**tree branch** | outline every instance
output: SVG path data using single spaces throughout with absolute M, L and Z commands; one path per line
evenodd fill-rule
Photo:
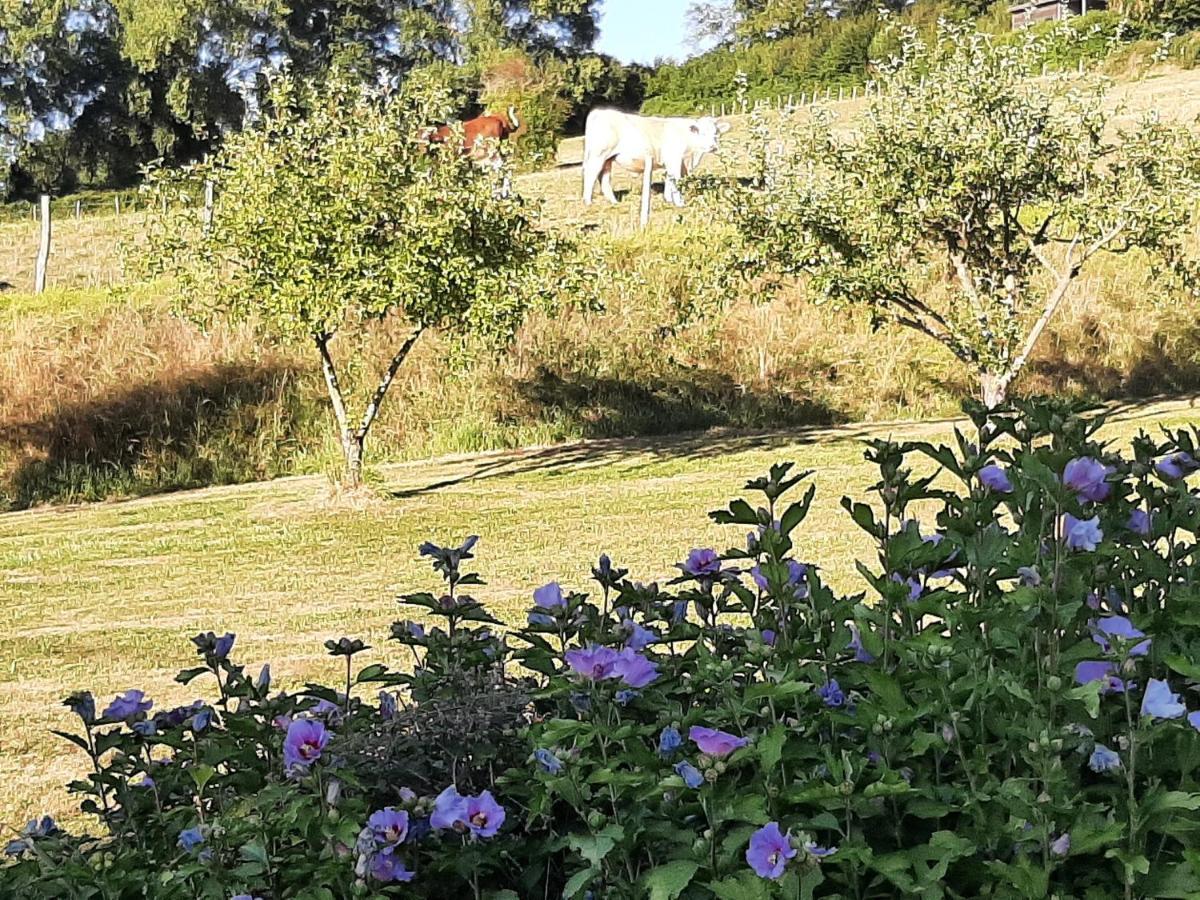
M 365 438 L 377 414 L 399 368 L 413 347 L 423 331 L 423 326 L 417 325 L 391 360 L 385 373 L 379 384 L 376 388 L 364 413 L 357 435 L 361 441 Z
M 314 340 L 322 359 L 322 368 L 336 418 L 343 437 L 348 429 L 348 417 L 335 366 L 328 347 L 328 342 L 333 338 L 332 334 L 321 333 L 314 335 Z

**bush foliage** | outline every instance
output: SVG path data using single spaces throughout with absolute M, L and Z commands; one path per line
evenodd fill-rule
M 91 773 L 71 785 L 99 833 L 74 835 L 41 818 L 10 844 L 0 883 L 4 895 L 311 898 L 387 896 L 739 898 L 794 897 L 1185 897 L 1200 891 L 1196 846 L 1200 827 L 1198 613 L 1200 501 L 1191 490 L 1200 431 L 1141 436 L 1123 453 L 1097 438 L 1102 421 L 1060 404 L 1031 404 L 993 414 L 972 410 L 974 434 L 959 433 L 955 447 L 873 441 L 865 451 L 880 473 L 869 500 L 844 499 L 845 510 L 878 546 L 878 558 L 858 563 L 869 592 L 840 597 L 822 583 L 820 564 L 805 556 L 802 525 L 815 492 L 806 473 L 778 464 L 712 518 L 744 536 L 730 550 L 695 549 L 668 584 L 642 583 L 602 556 L 586 593 L 551 582 L 535 592 L 526 624 L 505 631 L 481 598 L 473 537 L 455 547 L 421 546 L 442 584 L 399 598 L 407 616 L 392 626 L 393 655 L 346 637 L 325 644 L 346 666 L 344 683 L 273 693 L 268 667 L 252 673 L 234 659 L 234 635 L 196 635 L 197 664 L 177 680 L 209 686 L 204 700 L 162 712 L 138 689 L 101 706 L 86 692 L 66 698 L 80 728 L 63 736 L 91 761 Z

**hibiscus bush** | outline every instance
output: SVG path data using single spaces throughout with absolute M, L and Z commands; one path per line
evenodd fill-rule
M 61 735 L 89 760 L 91 774 L 71 785 L 93 825 L 78 835 L 38 818 L 10 843 L 0 882 L 3 896 L 566 898 L 1037 898 L 1192 897 L 1200 895 L 1200 579 L 1197 429 L 1141 436 L 1125 451 L 1101 440 L 1102 419 L 1067 405 L 1040 403 L 972 414 L 973 426 L 950 446 L 875 441 L 865 451 L 880 473 L 868 499 L 842 501 L 848 515 L 874 542 L 874 558 L 857 562 L 866 590 L 850 597 L 831 590 L 805 549 L 803 525 L 815 493 L 810 474 L 783 463 L 745 485 L 748 495 L 711 514 L 739 536 L 729 550 L 695 548 L 664 583 L 642 583 L 603 555 L 586 582 L 551 581 L 533 594 L 525 622 L 509 628 L 489 614 L 475 562 L 476 541 L 419 548 L 442 581 L 439 589 L 401 597 L 407 616 L 392 627 L 394 654 L 349 637 L 326 642 L 328 653 L 346 660 L 342 684 L 275 692 L 266 666 L 253 675 L 235 660 L 233 634 L 196 636 L 198 663 L 178 680 L 208 686 L 203 701 L 162 712 L 138 689 L 101 706 L 86 692 L 66 699 L 80 726 Z

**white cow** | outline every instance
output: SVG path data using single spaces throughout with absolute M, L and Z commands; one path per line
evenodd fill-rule
M 612 204 L 617 202 L 611 183 L 612 165 L 616 163 L 642 174 L 641 225 L 646 226 L 649 215 L 651 173 L 655 167 L 665 170 L 665 199 L 679 208 L 685 204 L 678 187 L 678 180 L 696 168 L 705 154 L 718 151 L 720 138 L 731 126 L 712 117 L 694 118 L 672 118 L 641 116 L 610 109 L 596 109 L 589 114 L 586 122 L 583 165 L 583 202 L 589 206 L 598 177 L 603 194 Z

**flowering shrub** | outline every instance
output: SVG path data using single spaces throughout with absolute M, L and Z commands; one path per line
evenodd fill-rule
M 1191 897 L 1200 893 L 1200 697 L 1200 577 L 1197 431 L 1140 436 L 1125 455 L 1097 439 L 1101 420 L 1042 403 L 974 419 L 975 441 L 960 433 L 954 447 L 876 441 L 866 451 L 880 472 L 869 502 L 846 499 L 843 507 L 876 545 L 875 559 L 858 563 L 870 593 L 841 597 L 824 584 L 818 563 L 804 556 L 800 532 L 815 492 L 806 473 L 778 464 L 713 519 L 745 535 L 732 550 L 692 550 L 667 584 L 641 583 L 602 555 L 586 593 L 553 581 L 534 592 L 525 623 L 505 631 L 472 594 L 484 581 L 469 569 L 477 542 L 419 548 L 445 583 L 441 591 L 401 597 L 423 619 L 396 622 L 391 639 L 407 648 L 410 672 L 353 660 L 372 649 L 348 637 L 325 645 L 347 662 L 344 684 L 273 694 L 267 668 L 252 677 L 232 658 L 234 635 L 195 637 L 200 664 L 178 679 L 215 681 L 214 699 L 163 712 L 139 689 L 123 693 L 100 712 L 90 693 L 67 698 L 81 728 L 63 735 L 91 760 L 92 774 L 70 786 L 103 829 L 98 836 L 66 834 L 46 818 L 33 822 L 9 844 L 0 890 L 6 896 L 122 895 L 221 898 L 437 897 L 872 898 L 905 896 L 1034 898 Z

